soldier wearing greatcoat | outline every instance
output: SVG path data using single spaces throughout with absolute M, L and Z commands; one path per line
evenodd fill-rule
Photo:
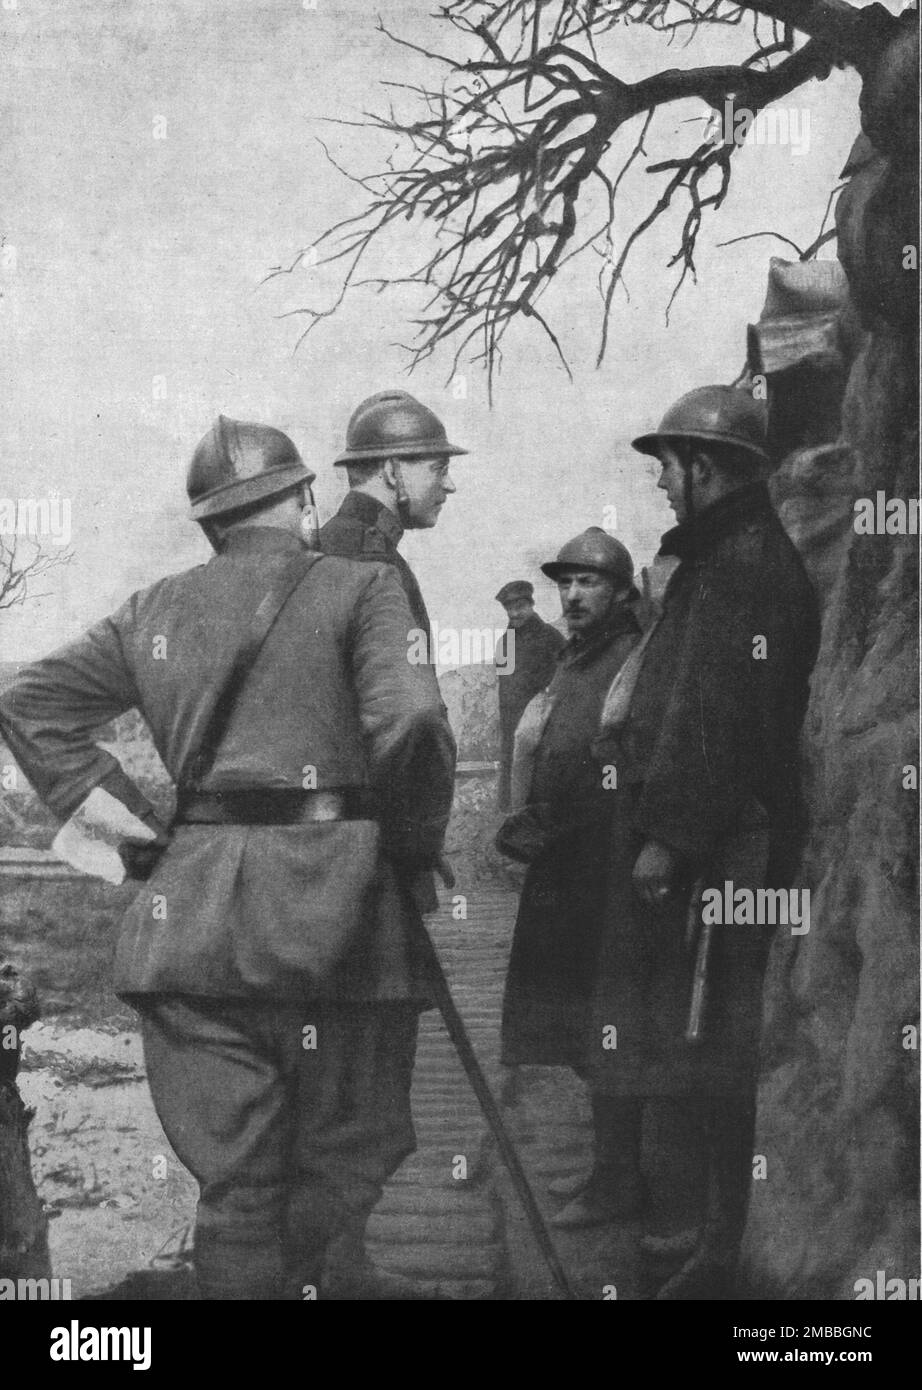
M 589 1035 L 587 1073 L 592 1092 L 621 1106 L 622 1159 L 646 1178 L 648 1200 L 645 1248 L 651 1287 L 663 1298 L 717 1297 L 730 1291 L 750 1185 L 763 973 L 773 924 L 714 923 L 700 907 L 719 891 L 791 888 L 806 825 L 800 785 L 800 736 L 819 639 L 818 603 L 798 554 L 773 509 L 768 492 L 764 407 L 743 390 L 716 385 L 689 392 L 667 412 L 658 430 L 634 440 L 635 449 L 660 461 L 662 488 L 678 523 L 663 536 L 659 555 L 677 563 L 665 593 L 662 615 L 607 694 L 597 757 L 617 769 L 618 807 L 611 819 L 608 884 Z
M 502 1019 L 502 1059 L 508 1064 L 568 1065 L 584 1077 L 588 1068 L 589 1018 L 606 909 L 612 817 L 618 804 L 612 773 L 593 756 L 603 702 L 609 687 L 641 636 L 632 604 L 637 599 L 631 555 L 619 540 L 594 527 L 567 542 L 543 571 L 557 583 L 569 635 L 548 688 L 524 712 L 518 733 L 513 787 L 522 789 L 524 804 L 510 812 L 496 840 L 501 851 L 528 864 L 514 932 Z M 588 1181 L 551 1183 L 553 1192 L 574 1198 L 553 1220 L 557 1226 L 578 1227 L 626 1213 L 638 1194 L 625 1188 L 616 1102 L 599 1095 L 593 1103 L 595 1146 L 593 1169 Z

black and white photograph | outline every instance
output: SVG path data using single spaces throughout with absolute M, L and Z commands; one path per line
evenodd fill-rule
M 296 1331 L 333 1325 L 321 1303 L 610 1301 L 612 1337 L 643 1326 L 678 1357 L 683 1313 L 650 1305 L 692 1303 L 723 1364 L 874 1362 L 884 1350 L 870 1304 L 919 1301 L 919 18 L 899 0 L 0 0 L 0 375 L 0 1305 L 46 1318 L 32 1364 L 123 1362 L 126 1370 L 167 1370 L 166 1332 L 204 1301 L 306 1305 L 245 1314 Z

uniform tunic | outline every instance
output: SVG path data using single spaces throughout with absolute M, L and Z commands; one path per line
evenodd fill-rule
M 509 628 L 497 648 L 498 689 L 501 747 L 498 798 L 500 809 L 508 809 L 510 802 L 511 774 L 515 730 L 528 703 L 540 691 L 546 688 L 555 673 L 558 655 L 566 643 L 564 635 L 533 613 L 518 629 Z M 509 659 L 508 634 L 514 631 L 514 663 L 511 670 L 505 670 Z
M 425 603 L 414 573 L 397 548 L 405 530 L 397 516 L 376 499 L 358 490 L 350 490 L 344 499 L 337 514 L 320 529 L 321 547 L 325 553 L 366 562 L 385 563 L 392 566 L 406 594 L 413 620 L 412 629 L 408 627 L 404 634 L 404 649 L 406 653 L 411 630 L 423 631 L 426 637 L 426 651 L 432 655 L 431 626 Z M 422 913 L 434 911 L 439 903 L 432 872 L 416 874 L 412 887 L 414 899 Z M 429 666 L 434 679 L 434 659 Z M 447 712 L 443 706 L 443 713 L 447 720 Z
M 667 589 L 662 620 L 647 645 L 625 727 L 599 754 L 619 767 L 617 802 L 611 825 L 605 923 L 587 1050 L 595 1089 L 611 1094 L 728 1096 L 749 1094 L 757 1074 L 762 980 L 771 928 L 739 925 L 717 926 L 703 1042 L 694 1048 L 684 1038 L 691 994 L 694 953 L 684 945 L 690 884 L 702 876 L 706 886 L 779 887 L 791 885 L 805 825 L 800 792 L 799 738 L 820 637 L 817 602 L 799 556 L 778 520 L 762 483 L 738 490 L 664 537 L 660 554 L 680 557 Z M 630 879 L 638 853 L 647 840 L 659 841 L 680 856 L 682 884 L 671 908 L 654 912 L 639 904 Z M 616 1046 L 603 1046 L 604 1029 L 616 1028 Z
M 115 987 L 124 994 L 179 992 L 195 995 L 407 999 L 423 995 L 414 956 L 410 918 L 397 888 L 396 865 L 413 869 L 434 862 L 441 846 L 453 792 L 454 745 L 432 668 L 406 662 L 407 603 L 391 567 L 321 558 L 278 617 L 245 684 L 203 788 L 377 789 L 382 818 L 296 825 L 244 826 L 183 825 L 125 917 L 117 953 Z M 112 756 L 94 742 L 93 731 L 132 706 L 142 711 L 164 764 L 174 776 L 185 761 L 198 707 L 227 671 L 271 576 L 302 548 L 299 539 L 277 528 L 249 527 L 232 534 L 224 551 L 204 565 L 158 582 L 62 650 L 26 668 L 0 700 L 0 725 L 24 773 L 55 812 L 66 818 L 99 783 L 139 813 L 149 809 Z
M 597 734 L 602 702 L 610 683 L 639 638 L 639 627 L 630 609 L 622 605 L 606 627 L 586 640 L 574 638 L 564 647 L 548 692 L 553 704 L 535 755 L 528 811 L 546 830 L 546 848 L 528 868 L 517 917 L 505 994 L 502 1028 L 502 1055 L 505 1063 L 582 1064 L 586 1019 L 605 907 L 608 844 L 615 792 L 604 785 L 604 771 L 589 750 Z

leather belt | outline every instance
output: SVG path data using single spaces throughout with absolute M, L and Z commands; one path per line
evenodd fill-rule
M 374 799 L 368 788 L 304 791 L 297 789 L 245 788 L 214 792 L 180 792 L 173 825 L 206 824 L 231 825 L 290 825 L 329 821 L 376 819 Z

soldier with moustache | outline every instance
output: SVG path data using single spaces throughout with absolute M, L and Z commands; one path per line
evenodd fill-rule
M 497 806 L 504 811 L 510 810 L 512 761 L 515 730 L 526 707 L 537 693 L 546 688 L 556 669 L 557 657 L 566 641 L 558 630 L 542 620 L 535 611 L 533 584 L 524 580 L 513 580 L 504 585 L 495 596 L 507 613 L 508 630 L 498 641 L 495 662 L 497 670 L 500 729 L 500 762 Z
M 202 1298 L 228 1301 L 374 1295 L 360 1289 L 329 1291 L 323 1281 L 324 1252 L 337 1232 L 375 1203 L 387 1178 L 415 1146 L 409 1095 L 419 1011 L 428 1004 L 428 987 L 417 944 L 418 917 L 401 884 L 438 861 L 452 797 L 455 750 L 432 669 L 406 660 L 406 632 L 413 619 L 393 566 L 318 555 L 310 473 L 289 438 L 273 428 L 220 418 L 195 451 L 187 479 L 192 511 L 216 552 L 207 563 L 160 580 L 59 651 L 25 669 L 0 700 L 0 727 L 25 775 L 62 820 L 81 807 L 112 826 L 133 813 L 134 840 L 121 851 L 147 880 L 122 922 L 115 963 L 115 989 L 141 1013 L 148 1084 L 167 1139 L 199 1184 L 193 1259 Z M 95 742 L 96 730 L 133 706 L 144 716 L 165 766 L 178 784 L 175 819 L 165 828 L 114 757 Z M 263 623 L 258 648 L 208 756 L 195 743 L 216 688 L 226 690 L 243 645 Z M 277 614 L 266 632 L 265 604 Z
M 515 926 L 502 1015 L 502 1061 L 508 1065 L 570 1066 L 582 1077 L 587 1072 L 589 1017 L 607 901 L 611 823 L 618 799 L 608 770 L 597 762 L 593 749 L 606 692 L 641 637 L 632 605 L 639 596 L 633 581 L 633 562 L 624 544 L 595 526 L 564 544 L 555 560 L 542 565 L 543 572 L 556 581 L 569 636 L 547 690 L 522 716 L 516 757 L 521 757 L 526 736 L 532 746 L 530 772 L 526 779 L 516 767 L 514 785 L 527 781 L 524 806 L 508 815 L 496 840 L 500 851 L 528 864 Z M 625 1182 L 618 1102 L 594 1097 L 594 1163 L 588 1181 L 551 1185 L 558 1194 L 573 1198 L 553 1220 L 560 1227 L 579 1227 L 624 1213 L 636 1202 L 637 1192 Z
M 611 821 L 608 892 L 591 1019 L 587 1074 L 593 1095 L 621 1106 L 623 1164 L 640 1176 L 642 1135 L 648 1200 L 644 1244 L 648 1293 L 664 1300 L 730 1297 L 751 1177 L 762 985 L 771 926 L 717 925 L 706 970 L 707 991 L 699 1036 L 689 1029 L 693 981 L 703 926 L 697 900 L 708 887 L 787 888 L 793 882 L 806 823 L 800 785 L 800 736 L 819 639 L 818 604 L 799 556 L 772 507 L 765 480 L 769 468 L 764 407 L 743 390 L 713 385 L 691 391 L 668 410 L 659 428 L 633 441 L 635 449 L 660 461 L 660 482 L 678 524 L 663 536 L 659 557 L 677 565 L 667 584 L 662 615 L 606 695 L 596 756 L 618 772 L 618 807 Z

